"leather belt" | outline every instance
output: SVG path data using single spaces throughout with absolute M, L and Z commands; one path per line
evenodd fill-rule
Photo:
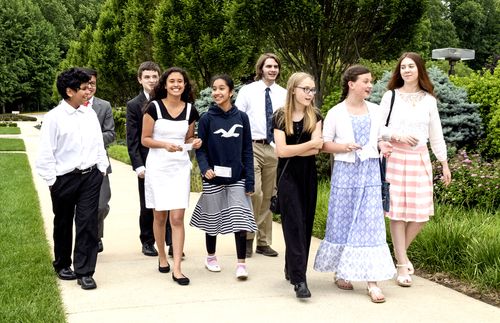
M 252 140 L 253 143 L 266 144 L 268 144 L 266 139 L 262 139 L 258 140 Z
M 90 173 L 92 171 L 98 167 L 95 165 L 93 165 L 88 168 L 81 170 L 76 168 L 71 172 L 69 173 L 74 174 L 80 174 L 82 175 Z

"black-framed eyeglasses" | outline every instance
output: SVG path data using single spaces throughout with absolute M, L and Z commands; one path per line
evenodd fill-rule
M 96 86 L 96 82 L 88 82 L 88 86 L 91 87 L 95 88 Z
M 310 94 L 315 95 L 317 93 L 317 89 L 316 88 L 302 87 L 296 87 L 303 90 L 305 94 Z

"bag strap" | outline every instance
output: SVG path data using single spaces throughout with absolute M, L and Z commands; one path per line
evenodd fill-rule
M 386 159 L 384 156 L 380 162 L 380 158 L 379 161 L 379 162 L 381 177 L 381 181 L 384 182 L 386 181 Z M 387 127 L 390 120 L 390 118 L 392 111 L 395 99 L 395 89 L 391 90 L 392 94 L 391 100 L 389 113 L 387 118 L 386 121 L 385 126 Z
M 291 157 L 289 158 L 288 158 L 281 172 L 280 176 L 276 185 L 276 192 L 278 192 L 278 190 L 279 184 L 286 169 L 286 167 L 287 167 Z M 302 135 L 303 131 L 302 131 L 297 140 L 296 144 L 298 144 Z
M 393 90 L 395 89 L 391 90 L 392 94 L 391 100 L 389 113 L 387 118 L 386 121 L 385 126 L 387 127 L 390 120 L 390 118 L 392 111 L 395 99 L 395 90 Z

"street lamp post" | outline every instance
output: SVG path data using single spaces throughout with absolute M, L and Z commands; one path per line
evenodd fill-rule
M 475 58 L 475 51 L 470 49 L 452 48 L 443 48 L 439 49 L 432 49 L 432 59 L 445 59 L 449 61 L 450 67 L 448 75 L 455 75 L 454 66 L 457 61 L 464 60 L 471 60 Z

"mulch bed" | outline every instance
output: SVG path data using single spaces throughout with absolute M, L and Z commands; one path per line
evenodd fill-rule
M 419 269 L 415 269 L 416 274 L 419 276 L 455 290 L 468 296 L 474 298 L 478 300 L 497 307 L 500 307 L 500 291 L 496 290 L 491 290 L 485 291 L 473 286 L 469 283 L 460 280 L 455 278 L 448 274 L 444 273 L 430 273 Z

